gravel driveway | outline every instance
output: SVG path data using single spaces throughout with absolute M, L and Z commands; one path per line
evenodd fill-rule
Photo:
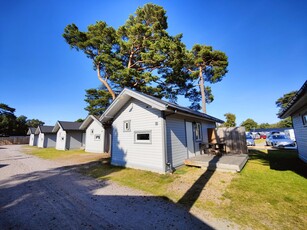
M 14 145 L 10 146 L 0 146 L 0 229 L 203 229 L 221 228 L 230 227 L 222 223 L 207 224 L 180 206 L 175 204 L 160 197 L 154 197 L 126 187 L 120 186 L 113 182 L 100 182 L 88 177 L 79 174 L 71 168 L 63 167 L 57 163 L 32 156 L 23 154 L 21 146 Z

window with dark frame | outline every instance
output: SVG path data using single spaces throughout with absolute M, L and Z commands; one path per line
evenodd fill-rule
M 151 143 L 151 131 L 135 131 L 134 133 L 135 139 L 135 143 Z

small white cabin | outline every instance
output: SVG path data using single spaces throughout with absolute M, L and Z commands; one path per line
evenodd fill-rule
M 97 117 L 93 116 L 94 115 L 89 115 L 84 121 L 81 125 L 80 128 L 81 130 L 85 130 L 85 150 L 86 152 L 99 153 L 104 153 L 105 151 L 104 141 L 105 137 L 105 132 L 104 128 L 102 124 Z
M 293 98 L 288 104 L 286 108 L 279 114 L 279 118 L 283 118 L 282 119 L 286 118 L 290 116 L 292 117 L 293 125 L 299 156 L 300 159 L 307 163 L 307 81 L 305 81 L 305 82 L 294 97 Z
M 46 148 L 55 147 L 56 145 L 56 133 L 52 132 L 54 126 L 38 126 L 38 127 L 35 132 L 36 135 L 38 135 L 38 141 L 37 146 L 40 148 Z
M 35 135 L 36 128 L 32 127 L 29 127 L 27 134 L 28 135 L 30 135 L 29 142 L 29 146 L 37 146 L 38 139 L 38 135 L 36 133 Z
M 52 132 L 56 132 L 57 136 L 56 141 L 56 149 L 61 150 L 79 149 L 83 147 L 84 145 L 84 131 L 79 129 L 79 128 L 82 123 L 80 122 L 59 121 L 58 121 L 57 122 L 52 131 Z
M 200 154 L 199 146 L 203 142 L 208 142 L 208 137 L 207 128 L 216 128 L 216 123 L 223 123 L 223 121 L 203 113 L 199 112 L 164 101 L 151 96 L 128 89 L 124 89 L 112 103 L 100 118 L 101 122 L 106 123 L 112 123 L 111 164 L 116 165 L 148 170 L 163 173 L 180 166 L 184 164 L 184 160 Z

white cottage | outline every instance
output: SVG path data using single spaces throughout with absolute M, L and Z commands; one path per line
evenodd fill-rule
M 57 137 L 56 133 L 52 132 L 54 126 L 38 126 L 38 127 L 34 133 L 38 135 L 38 141 L 37 146 L 41 148 L 46 148 L 55 147 L 56 145 L 56 137 Z
M 32 146 L 37 146 L 38 139 L 38 135 L 36 133 L 35 135 L 36 128 L 32 127 L 29 127 L 27 134 L 28 135 L 30 135 L 29 141 L 29 145 Z
M 102 123 L 112 123 L 111 160 L 111 164 L 116 165 L 142 169 L 163 173 L 167 172 L 171 168 L 175 168 L 184 164 L 184 160 L 200 154 L 199 146 L 201 142 L 208 142 L 207 128 L 216 128 L 216 123 L 223 123 L 223 121 L 208 115 L 158 99 L 154 97 L 128 89 L 124 89 L 103 114 L 100 119 Z
M 105 151 L 104 141 L 105 137 L 105 130 L 102 123 L 100 122 L 98 118 L 92 115 L 89 115 L 84 121 L 81 125 L 80 128 L 81 130 L 85 130 L 85 151 L 87 152 L 100 153 L 104 153 Z
M 305 82 L 298 92 L 288 104 L 286 108 L 279 114 L 279 117 L 283 119 L 288 117 L 290 116 L 292 117 L 293 125 L 299 156 L 300 159 L 307 163 L 307 81 L 305 81 Z
M 56 149 L 60 150 L 79 149 L 84 146 L 84 131 L 79 129 L 81 124 L 83 123 L 79 122 L 59 121 L 55 124 L 55 125 L 52 131 L 57 133 L 56 144 Z

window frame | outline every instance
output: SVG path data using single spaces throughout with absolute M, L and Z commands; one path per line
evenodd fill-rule
M 137 144 L 152 144 L 152 130 L 146 130 L 142 131 L 134 131 L 134 143 Z M 149 140 L 138 140 L 137 137 L 138 134 L 149 134 Z
M 123 122 L 123 132 L 131 132 L 131 120 L 126 120 L 124 121 Z M 126 124 L 129 124 L 129 129 L 126 129 Z
M 94 141 L 101 141 L 101 134 L 95 134 L 94 137 Z M 99 137 L 99 139 L 96 138 Z
M 195 141 L 200 142 L 202 141 L 202 124 L 200 122 L 196 122 L 195 125 L 194 133 L 195 137 Z M 198 131 L 198 136 L 197 133 L 197 129 Z

